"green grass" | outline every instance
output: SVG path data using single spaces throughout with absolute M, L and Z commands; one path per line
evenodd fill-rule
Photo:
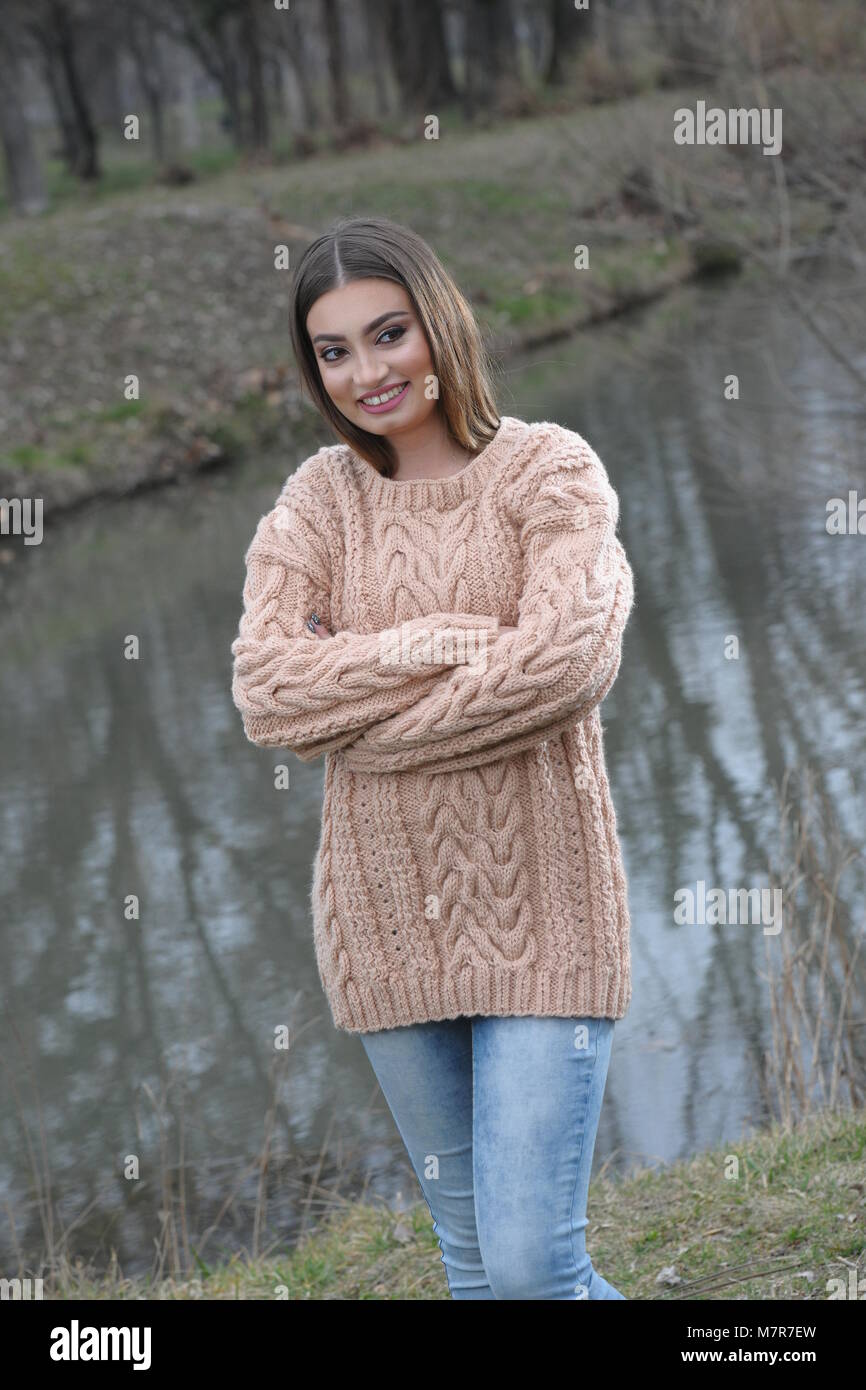
M 638 245 L 606 249 L 591 264 L 598 279 L 611 296 L 616 299 L 628 299 L 631 295 L 644 293 L 657 283 L 660 272 L 675 266 L 684 259 L 684 246 L 678 239 L 671 238 Z
M 71 302 L 77 300 L 73 266 L 45 256 L 38 239 L 32 236 L 18 237 L 6 243 L 0 256 L 0 322 L 10 320 L 15 314 L 40 302 L 52 302 L 59 311 Z
M 58 211 L 71 207 L 109 202 L 120 196 L 149 189 L 158 184 L 162 168 L 152 156 L 144 142 L 129 142 L 102 134 L 99 150 L 101 176 L 96 181 L 84 182 L 70 172 L 62 160 L 54 156 L 45 156 L 42 165 L 45 188 L 52 210 Z M 241 156 L 231 144 L 218 138 L 198 149 L 189 151 L 177 149 L 167 140 L 168 162 L 189 168 L 197 180 L 210 180 L 241 164 Z M 0 216 L 11 212 L 4 181 L 0 178 Z M 42 131 L 43 144 L 47 137 Z
M 788 1300 L 827 1299 L 829 1279 L 847 1280 L 851 1263 L 866 1275 L 866 1110 L 817 1114 L 790 1133 L 777 1126 L 685 1161 L 619 1179 L 599 1174 L 590 1185 L 587 1242 L 595 1267 L 630 1299 Z M 196 1260 L 195 1273 L 154 1283 L 145 1279 L 124 1279 L 117 1270 L 102 1278 L 65 1265 L 46 1284 L 46 1297 L 144 1299 L 436 1300 L 449 1298 L 444 1268 L 426 1202 L 399 1215 L 381 1203 L 353 1203 L 335 1199 L 331 1216 L 294 1248 L 258 1259 Z M 673 1267 L 676 1283 L 659 1282 L 660 1271 Z M 733 1155 L 738 1161 L 738 1177 L 726 1177 Z
M 265 447 L 279 437 L 283 424 L 281 414 L 271 406 L 263 395 L 248 391 L 221 413 L 219 419 L 206 424 L 206 433 L 224 452 L 227 459 L 242 457 L 251 450 Z
M 92 417 L 96 422 L 117 422 L 140 417 L 145 411 L 145 402 L 139 400 L 125 400 L 113 406 L 104 408 L 94 413 Z
M 576 305 L 580 304 L 579 284 L 572 290 L 541 290 L 530 295 L 506 295 L 494 297 L 492 307 L 496 313 L 505 317 L 506 321 L 522 328 L 528 328 L 546 323 L 552 325 L 562 318 L 574 313 Z
M 44 449 L 35 445 L 19 445 L 0 454 L 0 472 L 4 469 L 32 471 L 59 470 L 87 467 L 93 462 L 90 448 L 85 443 L 78 443 L 61 452 Z

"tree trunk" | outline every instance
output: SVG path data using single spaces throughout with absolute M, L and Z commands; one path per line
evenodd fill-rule
M 512 0 L 465 0 L 464 9 L 465 28 L 464 49 L 466 64 L 466 76 L 463 97 L 464 112 L 471 118 L 479 108 L 492 108 L 504 84 L 513 86 L 520 83 L 520 69 L 517 38 Z
M 164 74 L 158 37 L 148 25 L 146 15 L 142 24 L 132 12 L 127 33 L 127 45 L 135 66 L 136 76 L 145 100 L 149 115 L 152 151 L 157 164 L 161 165 L 164 161 L 165 149 L 163 104 Z
M 349 122 L 349 99 L 344 60 L 344 54 L 338 0 L 322 0 L 327 50 L 327 63 L 333 103 L 335 125 L 339 128 L 344 128 Z
M 426 110 L 434 113 L 443 106 L 453 103 L 457 96 L 452 76 L 446 38 L 445 24 L 440 0 L 426 0 L 422 5 L 412 7 L 412 18 L 409 28 L 413 35 L 414 63 L 417 77 L 420 81 L 419 97 Z
M 318 114 L 311 83 L 311 67 L 306 39 L 306 32 L 303 25 L 298 25 L 294 28 L 292 37 L 286 41 L 282 50 L 291 68 L 300 100 L 301 110 L 301 124 L 304 129 L 310 131 L 316 128 L 318 121 Z
M 445 23 L 437 0 L 419 6 L 412 0 L 385 0 L 385 38 L 400 97 L 400 110 L 411 118 L 418 113 L 428 114 L 456 99 L 456 90 L 453 84 L 445 38 Z
M 386 0 L 383 17 L 385 35 L 392 68 L 397 84 L 402 112 L 413 115 L 419 112 L 435 114 L 443 107 L 454 102 L 458 94 L 452 77 L 443 10 L 439 0 L 427 0 L 420 6 L 413 0 Z
M 382 12 L 377 0 L 363 0 L 364 31 L 367 39 L 367 55 L 373 79 L 374 96 L 378 118 L 385 120 L 390 112 L 389 96 L 386 78 L 387 74 L 388 56 L 382 31 Z
M 58 56 L 52 48 L 40 40 L 41 50 L 41 68 L 54 109 L 60 141 L 60 155 L 68 171 L 74 175 L 78 164 L 78 138 L 64 79 L 60 69 Z
M 624 55 L 623 32 L 623 22 L 626 17 L 623 12 L 626 7 L 622 0 L 608 0 L 608 5 L 604 15 L 605 44 L 608 56 L 613 64 L 618 65 L 622 63 Z
M 547 44 L 549 40 L 549 25 L 543 12 L 533 5 L 526 13 L 526 20 L 529 32 L 529 48 L 532 62 L 533 70 L 538 73 L 545 69 L 545 61 L 547 54 Z
M 152 136 L 152 148 L 155 161 L 159 165 L 164 164 L 165 152 L 164 125 L 162 95 L 158 85 L 151 82 L 145 86 L 146 99 L 150 117 Z
M 84 92 L 79 72 L 73 35 L 64 6 L 55 2 L 53 9 L 54 27 L 59 65 L 69 99 L 69 105 L 74 123 L 76 140 L 76 174 L 84 181 L 97 180 L 101 175 L 98 153 L 98 139 Z
M 201 143 L 201 129 L 196 99 L 196 90 L 195 69 L 186 50 L 178 46 L 177 50 L 176 77 L 178 92 L 178 103 L 177 107 L 180 147 L 187 152 L 197 150 Z
M 130 105 L 129 77 L 132 72 L 136 87 L 139 83 L 130 57 L 111 29 L 97 36 L 89 36 L 84 83 L 94 124 L 98 130 L 107 127 L 116 132 L 122 129 L 124 116 L 136 108 Z
M 414 112 L 419 106 L 417 82 L 418 76 L 410 6 L 403 0 L 385 0 L 382 10 L 384 33 L 392 69 L 397 84 L 401 113 Z
M 22 55 L 7 27 L 5 17 L 0 17 L 0 141 L 4 152 L 7 191 L 9 200 L 16 212 L 29 216 L 42 213 L 48 205 L 41 165 L 38 156 L 32 130 L 26 115 L 24 100 L 25 83 L 21 65 Z
M 503 10 L 498 0 L 465 0 L 465 35 L 464 46 L 466 69 L 464 92 L 464 111 L 470 119 L 480 110 L 492 107 L 499 82 L 502 76 L 501 62 L 509 44 L 513 45 L 513 35 L 497 33 L 497 26 L 503 22 Z
M 247 71 L 251 116 L 250 124 L 251 144 L 259 151 L 267 150 L 270 143 L 269 117 L 265 89 L 260 35 L 255 0 L 246 0 L 245 11 L 242 16 L 242 24 L 247 62 Z
M 243 107 L 237 53 L 245 51 L 245 10 L 240 11 L 221 0 L 217 4 L 210 0 L 207 5 L 186 3 L 167 13 L 161 21 L 157 20 L 161 32 L 168 35 L 183 53 L 187 49 L 196 57 L 202 69 L 218 87 L 225 106 L 221 119 L 222 128 L 229 132 L 235 144 L 242 149 L 249 140 Z M 198 144 L 198 115 L 195 109 L 194 75 L 182 67 L 181 89 L 188 137 Z
M 586 10 L 575 9 L 574 0 L 552 0 L 552 40 L 549 61 L 545 79 L 551 85 L 561 84 L 567 80 L 572 60 L 578 49 L 585 46 L 591 41 L 593 33 L 593 14 L 591 2 Z
M 214 33 L 214 46 L 217 54 L 216 73 L 226 107 L 224 123 L 237 147 L 243 150 L 248 144 L 248 135 L 241 100 L 239 76 L 234 52 L 236 35 L 228 33 L 223 27 L 217 27 Z
M 520 80 L 518 44 L 512 0 L 491 0 L 489 20 L 491 43 L 496 52 L 495 67 L 497 80 L 506 79 L 515 82 Z
M 262 54 L 262 66 L 266 98 L 269 102 L 269 108 L 281 121 L 285 121 L 289 114 L 288 95 L 282 56 L 277 49 Z

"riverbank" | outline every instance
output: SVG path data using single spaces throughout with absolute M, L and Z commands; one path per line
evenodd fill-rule
M 779 249 L 788 263 L 826 253 L 852 214 L 857 168 L 840 165 L 831 181 L 815 178 L 816 148 L 846 149 L 857 78 L 841 75 L 836 83 L 799 69 L 767 78 L 769 100 L 784 105 L 787 146 L 779 158 L 763 159 L 760 148 L 678 148 L 672 143 L 672 112 L 707 95 L 705 90 L 652 91 L 621 101 L 528 119 L 499 121 L 487 129 L 398 146 L 387 144 L 271 168 L 231 169 L 201 184 L 178 189 L 146 188 L 53 213 L 39 222 L 9 219 L 0 224 L 0 327 L 9 346 L 0 380 L 0 497 L 42 497 L 46 513 L 57 516 L 95 498 L 119 497 L 241 459 L 273 443 L 297 461 L 322 438 L 319 418 L 297 396 L 285 318 L 289 278 L 274 266 L 276 246 L 287 246 L 292 266 L 311 237 L 342 212 L 384 214 L 409 223 L 430 240 L 470 298 L 496 363 L 646 302 L 697 276 L 752 267 L 767 275 Z M 125 382 L 135 376 L 139 398 L 125 399 Z M 576 269 L 576 248 L 586 246 L 587 265 Z
M 596 1267 L 630 1299 L 751 1300 L 825 1300 L 833 1296 L 850 1298 L 857 1279 L 866 1280 L 866 1109 L 813 1115 L 791 1132 L 778 1126 L 691 1159 L 619 1179 L 600 1174 L 591 1182 L 587 1244 Z M 400 1214 L 380 1204 L 335 1202 L 330 1218 L 295 1249 L 252 1261 L 236 1258 L 222 1265 L 200 1261 L 196 1277 L 150 1281 L 124 1279 L 120 1271 L 95 1279 L 81 1269 L 60 1268 L 46 1281 L 45 1296 L 54 1299 L 151 1299 L 436 1300 L 450 1297 L 429 1210 L 424 1201 Z

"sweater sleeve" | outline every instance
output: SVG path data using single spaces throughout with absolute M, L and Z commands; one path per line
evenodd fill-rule
M 498 617 L 440 612 L 412 619 L 392 629 L 364 634 L 343 631 L 322 640 L 305 627 L 312 610 L 326 627 L 331 627 L 331 564 L 324 523 L 316 520 L 316 505 L 299 505 L 300 497 L 284 490 L 274 509 L 261 519 L 247 553 L 242 612 L 233 651 L 232 697 L 242 716 L 246 736 L 259 746 L 287 748 L 305 762 L 348 744 L 368 727 L 410 706 L 432 686 L 439 674 L 462 661 L 478 659 L 498 630 Z
M 623 633 L 634 599 L 633 573 L 616 532 L 620 503 L 599 457 L 578 434 L 549 424 L 544 444 L 517 482 L 512 499 L 524 563 L 516 631 L 501 634 L 487 652 L 486 662 L 445 673 L 408 708 L 367 730 L 340 754 L 351 770 L 398 771 L 419 767 L 434 773 L 481 765 L 536 744 L 587 716 L 607 695 L 620 667 Z

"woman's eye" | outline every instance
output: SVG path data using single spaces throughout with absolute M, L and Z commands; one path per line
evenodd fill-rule
M 384 342 L 390 343 L 398 340 L 405 334 L 406 330 L 402 325 L 395 325 L 384 330 L 377 339 L 377 344 Z M 332 353 L 342 353 L 344 349 L 334 346 L 323 349 L 320 355 L 322 360 L 333 363 L 340 359 L 338 357 L 328 356 Z M 397 334 L 395 338 L 387 337 L 391 334 Z

